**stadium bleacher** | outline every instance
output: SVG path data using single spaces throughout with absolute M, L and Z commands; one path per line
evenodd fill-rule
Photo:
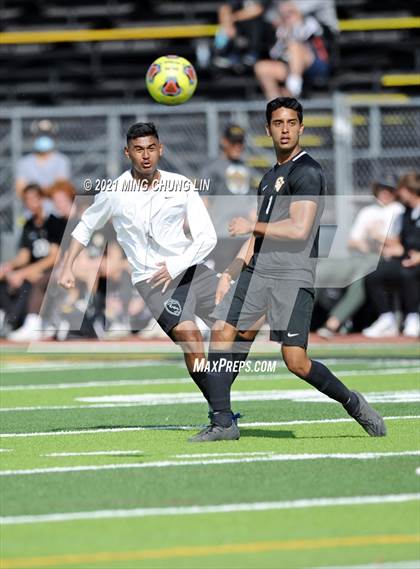
M 70 11 L 67 4 L 56 0 L 36 2 L 32 0 L 18 0 L 12 3 L 0 3 L 0 64 L 9 82 L 0 84 L 0 101 L 4 104 L 49 104 L 110 102 L 118 98 L 126 102 L 142 101 L 147 97 L 144 81 L 145 70 L 154 58 L 164 53 L 177 53 L 195 61 L 196 44 L 202 37 L 211 42 L 217 20 L 217 1 L 134 2 L 110 0 L 105 3 L 95 0 L 75 0 Z M 420 43 L 418 31 L 420 27 L 419 6 L 407 0 L 399 2 L 397 9 L 391 0 L 336 0 L 341 33 L 337 37 L 334 53 L 335 69 L 329 85 L 320 85 L 319 90 L 370 91 L 386 90 L 393 92 L 401 90 L 411 93 L 419 93 Z M 203 98 L 215 100 L 234 98 L 255 98 L 261 94 L 251 70 L 241 75 L 211 70 L 201 70 L 196 100 Z

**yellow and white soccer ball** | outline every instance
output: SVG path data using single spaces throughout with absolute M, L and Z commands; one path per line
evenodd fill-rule
M 191 98 L 197 86 L 197 74 L 192 64 L 185 58 L 175 55 L 166 55 L 158 58 L 151 64 L 146 74 L 146 85 L 149 93 L 154 100 L 161 104 L 172 105 L 178 105 L 186 102 Z

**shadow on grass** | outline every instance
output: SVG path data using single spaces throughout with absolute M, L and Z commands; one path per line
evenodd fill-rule
M 296 438 L 293 431 L 285 430 L 280 430 L 276 431 L 272 430 L 257 428 L 259 429 L 245 428 L 240 428 L 241 437 L 245 438 L 249 438 L 253 437 L 258 438 Z
M 66 427 L 65 429 L 61 427 L 51 429 L 47 432 L 81 431 L 82 432 L 87 430 L 92 431 L 96 430 L 99 432 L 106 430 L 108 431 L 124 429 L 128 431 L 131 430 L 162 430 L 179 431 L 191 430 L 203 427 L 200 425 L 152 425 L 96 425 L 90 426 L 84 426 Z

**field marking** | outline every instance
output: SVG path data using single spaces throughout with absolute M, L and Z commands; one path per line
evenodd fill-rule
M 202 394 L 197 392 L 183 392 L 179 393 L 153 393 L 118 395 L 89 396 L 85 397 L 76 397 L 75 400 L 82 403 L 97 404 L 122 404 L 167 405 L 179 404 L 181 402 L 185 404 L 189 403 L 202 402 Z M 336 402 L 323 393 L 312 389 L 291 389 L 286 390 L 270 390 L 234 391 L 234 401 L 270 401 L 287 400 L 309 402 L 329 402 L 335 404 Z M 420 402 L 420 390 L 403 390 L 399 391 L 367 392 L 365 394 L 366 399 L 371 402 L 391 403 L 404 402 Z
M 30 437 L 79 435 L 94 434 L 144 431 L 155 430 L 181 430 L 188 431 L 201 428 L 205 425 L 158 425 L 152 426 L 103 428 L 91 429 L 69 430 L 21 433 L 0 433 L 0 438 L 26 438 Z M 240 427 L 256 427 L 265 426 L 269 427 L 303 425 L 337 423 L 354 423 L 354 419 L 350 418 L 336 418 L 334 419 L 297 420 L 264 422 L 240 422 Z M 388 421 L 395 420 L 416 420 L 420 419 L 420 415 L 400 415 L 396 416 L 384 416 L 383 418 Z
M 71 389 L 81 388 L 100 387 L 128 386 L 133 385 L 176 385 L 189 384 L 193 385 L 191 377 L 183 377 L 181 378 L 163 378 L 149 379 L 127 380 L 109 380 L 78 382 L 68 382 L 62 383 L 6 385 L 0 386 L 0 392 L 15 391 L 38 390 Z M 405 369 L 400 368 L 382 369 L 340 370 L 336 371 L 337 374 L 348 377 L 352 376 L 367 375 L 403 375 L 415 373 L 418 364 L 414 365 Z M 274 381 L 294 378 L 294 374 L 288 373 L 278 374 L 273 376 L 273 373 L 259 374 L 248 373 L 244 372 L 241 376 L 240 381 L 262 381 L 260 380 Z M 285 368 L 284 364 L 280 367 Z
M 82 397 L 74 398 L 82 405 L 44 405 L 13 407 L 4 407 L 0 409 L 1 413 L 12 412 L 45 411 L 57 410 L 115 408 L 147 406 L 192 404 L 199 404 L 203 402 L 202 394 L 198 392 L 183 392 L 179 393 L 153 393 L 122 395 L 113 395 Z M 337 404 L 335 400 L 329 398 L 324 394 L 313 389 L 236 391 L 233 399 L 235 403 L 243 401 L 285 401 L 319 403 Z M 403 391 L 366 392 L 365 397 L 370 403 L 411 403 L 420 402 L 420 390 L 407 390 Z
M 131 455 L 136 456 L 144 454 L 144 451 L 134 450 L 112 450 L 110 451 L 97 451 L 75 452 L 63 452 L 43 454 L 39 456 L 50 457 L 61 457 L 84 456 L 122 456 Z
M 209 453 L 177 454 L 172 456 L 176 458 L 203 458 L 219 456 L 219 457 L 230 456 L 258 456 L 263 455 L 261 456 L 271 455 L 275 454 L 275 451 L 258 451 L 256 452 L 237 452 L 215 453 Z
M 58 467 L 48 467 L 27 469 L 5 470 L 0 471 L 0 477 L 25 475 L 44 474 L 60 474 L 74 472 L 82 472 L 112 470 L 137 469 L 162 468 L 185 466 L 202 466 L 224 464 L 231 464 L 265 462 L 301 461 L 326 459 L 335 460 L 375 460 L 381 458 L 388 458 L 414 456 L 420 456 L 420 451 L 414 450 L 409 451 L 391 452 L 337 453 L 274 454 L 266 456 L 260 456 L 236 458 L 221 458 L 202 460 L 176 460 L 155 461 L 140 463 L 128 463 L 97 465 L 85 465 Z
M 276 551 L 311 550 L 355 547 L 377 545 L 395 545 L 419 543 L 420 537 L 416 535 L 390 534 L 392 535 L 351 536 L 332 538 L 298 539 L 277 541 L 198 546 L 179 546 L 175 547 L 140 551 L 104 552 L 56 555 L 40 557 L 14 558 L 5 558 L 1 560 L 3 569 L 24 569 L 54 566 L 99 563 L 118 561 L 125 561 L 153 559 L 166 559 L 200 557 L 206 557 L 214 555 L 262 553 Z
M 380 563 L 367 564 L 359 565 L 333 566 L 313 567 L 307 569 L 419 569 L 420 565 L 420 559 L 418 560 L 412 560 L 395 562 L 385 563 L 380 562 Z
M 416 472 L 415 470 L 416 475 L 419 475 L 420 477 L 420 467 L 416 468 Z
M 297 509 L 319 507 L 327 507 L 395 503 L 402 503 L 420 500 L 420 493 L 406 493 L 402 494 L 376 495 L 341 497 L 331 497 L 268 502 L 242 503 L 225 504 L 201 506 L 197 505 L 191 506 L 122 509 L 112 510 L 101 510 L 30 515 L 0 517 L 0 525 L 15 525 L 56 522 L 63 522 L 79 520 L 92 520 L 112 518 L 123 518 L 159 516 L 167 516 L 213 514 L 291 509 Z
M 91 362 L 41 362 L 34 364 L 23 364 L 4 362 L 2 364 L 2 369 L 3 373 L 13 373 L 47 371 L 55 371 L 74 370 L 75 368 L 79 370 L 87 370 L 97 368 L 103 369 L 105 362 L 106 368 L 119 368 L 146 367 L 156 365 L 156 360 L 149 360 L 115 361 L 109 361 L 103 359 Z M 185 365 L 182 361 L 178 362 L 163 360 L 158 365 L 167 366 L 175 366 L 184 367 Z

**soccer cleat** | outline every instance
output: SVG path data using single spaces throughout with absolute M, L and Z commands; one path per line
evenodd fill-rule
M 359 403 L 358 409 L 351 415 L 362 427 L 370 436 L 378 437 L 387 435 L 386 426 L 383 419 L 379 413 L 369 405 L 363 396 L 358 391 L 353 391 L 357 398 Z
M 189 442 L 195 442 L 199 443 L 204 442 L 210 442 L 232 440 L 238 440 L 240 437 L 240 432 L 234 420 L 229 427 L 223 427 L 214 423 L 213 423 L 204 429 L 194 436 L 188 439 Z
M 208 430 L 214 422 L 214 417 L 215 415 L 213 411 L 208 411 L 208 416 L 210 423 L 211 424 L 207 425 L 200 431 L 193 438 L 199 435 L 200 435 Z M 235 425 L 237 425 L 238 421 L 238 419 L 243 417 L 243 416 L 240 412 L 236 413 L 232 413 L 232 420 Z

